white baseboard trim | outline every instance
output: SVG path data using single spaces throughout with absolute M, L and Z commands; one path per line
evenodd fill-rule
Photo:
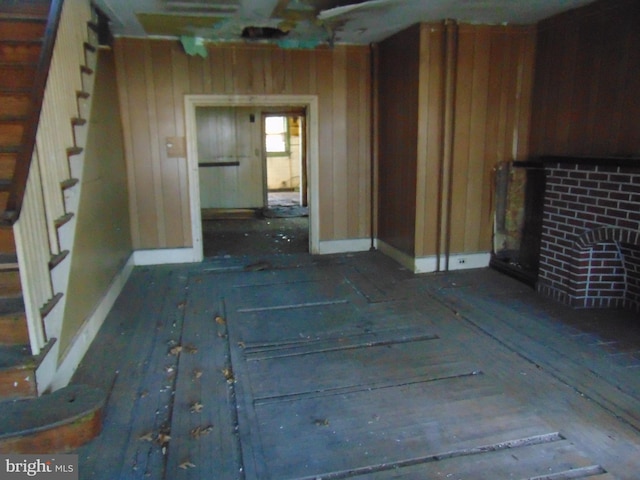
M 133 261 L 135 266 L 157 265 L 166 264 L 189 263 L 199 262 L 202 261 L 202 255 L 197 253 L 194 248 L 176 248 L 172 249 L 161 249 L 137 250 L 133 252 Z
M 371 238 L 365 238 L 363 239 L 335 240 L 331 241 L 323 241 L 319 242 L 318 251 L 317 253 L 322 255 L 327 254 L 331 254 L 368 251 L 371 246 Z
M 393 259 L 401 265 L 415 273 L 414 258 L 408 254 L 399 250 L 398 249 L 379 239 L 377 239 L 376 244 L 376 248 L 382 253 L 388 256 Z
M 444 256 L 440 258 L 441 264 L 439 269 L 438 256 L 413 257 L 378 239 L 376 243 L 379 251 L 395 260 L 403 266 L 415 273 L 430 273 L 444 270 L 445 266 L 445 261 Z M 470 253 L 468 254 L 461 253 L 449 255 L 448 271 L 488 267 L 491 255 L 488 253 Z
M 474 253 L 466 254 L 462 253 L 456 254 L 451 254 L 449 257 L 449 271 L 471 269 L 488 267 L 490 262 L 491 254 L 487 252 L 488 253 Z
M 114 278 L 108 290 L 90 317 L 87 319 L 79 330 L 70 347 L 67 351 L 52 380 L 50 389 L 54 391 L 67 385 L 71 379 L 82 359 L 88 350 L 130 276 L 134 268 L 133 253 L 127 261 L 121 270 Z

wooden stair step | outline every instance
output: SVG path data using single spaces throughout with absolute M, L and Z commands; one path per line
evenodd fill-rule
M 23 300 L 21 297 L 10 299 L 0 300 L 0 345 L 24 345 L 29 343 L 29 337 Z
M 27 325 L 26 315 L 24 311 L 8 315 L 0 315 L 0 345 L 6 346 L 15 345 L 22 345 L 29 342 L 29 334 Z
M 3 226 L 0 222 L 0 250 L 4 253 L 16 253 L 15 240 L 13 229 L 9 226 Z
M 0 120 L 0 145 L 19 145 L 22 141 L 24 130 L 24 122 L 19 120 Z
M 0 179 L 12 179 L 14 171 L 17 160 L 17 153 L 0 153 Z
M 3 91 L 12 90 L 16 90 L 20 92 L 28 91 L 35 77 L 37 65 L 29 63 L 25 64 L 8 63 L 0 63 L 0 87 Z
M 41 357 L 36 357 L 31 354 L 31 350 L 28 344 L 23 345 L 6 345 L 0 346 L 0 398 L 5 399 L 12 399 L 32 397 L 37 396 L 37 385 L 35 375 Z
M 10 227 L 0 227 L 0 250 L 4 253 L 16 253 L 15 239 L 13 229 Z
M 59 453 L 74 450 L 99 435 L 102 427 L 102 412 L 105 402 L 105 393 L 99 389 L 82 385 L 70 385 L 54 392 L 32 399 L 7 402 L 1 405 L 3 413 L 0 423 L 0 453 Z
M 19 18 L 9 19 L 0 17 L 0 41 L 5 40 L 20 40 L 24 41 L 33 40 L 41 40 L 44 35 L 46 24 L 43 20 L 39 19 Z
M 42 43 L 39 41 L 17 41 L 0 41 L 0 62 L 7 63 L 11 62 L 26 63 L 37 63 L 39 59 Z
M 0 18 L 6 19 L 23 20 L 46 20 L 49 12 L 49 1 L 39 0 L 3 0 L 0 4 Z
M 22 292 L 20 277 L 19 272 L 16 268 L 16 270 L 0 270 L 0 298 L 11 298 L 21 296 Z
M 5 116 L 10 116 L 23 117 L 29 114 L 31 107 L 31 99 L 29 94 L 25 93 L 18 93 L 4 92 L 0 94 L 0 115 Z
M 18 261 L 16 253 L 4 253 L 3 251 L 0 255 L 0 271 L 5 270 L 16 270 L 18 267 Z

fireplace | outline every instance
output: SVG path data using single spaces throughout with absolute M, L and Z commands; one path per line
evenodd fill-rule
M 571 306 L 581 308 L 624 308 L 640 312 L 640 160 L 560 157 L 545 157 L 543 161 L 546 178 L 537 288 L 540 293 Z

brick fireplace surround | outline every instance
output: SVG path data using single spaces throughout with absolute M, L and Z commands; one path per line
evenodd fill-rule
M 580 308 L 622 308 L 640 312 L 640 159 L 606 159 L 563 157 L 544 157 L 543 161 L 546 177 L 540 261 L 537 289 L 540 293 L 563 303 Z

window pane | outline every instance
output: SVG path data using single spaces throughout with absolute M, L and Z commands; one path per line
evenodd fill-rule
M 286 117 L 265 117 L 265 134 L 282 134 L 286 132 Z
M 286 148 L 285 135 L 283 134 L 267 134 L 266 137 L 266 148 L 267 152 L 271 153 L 278 152 L 285 152 Z

